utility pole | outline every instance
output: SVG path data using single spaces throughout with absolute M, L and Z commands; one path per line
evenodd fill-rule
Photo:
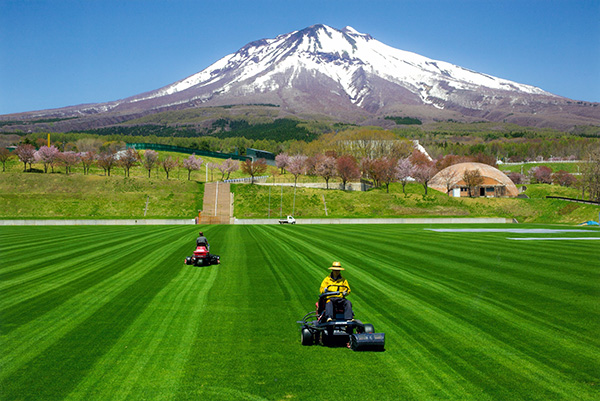
M 218 180 L 216 184 L 215 205 L 215 212 L 214 216 L 216 217 L 217 216 L 218 200 L 218 182 L 219 184 Z
M 295 214 L 295 207 L 296 191 L 296 187 L 294 187 L 294 191 L 293 206 L 292 216 L 296 215 Z
M 270 218 L 270 209 L 271 193 L 271 186 L 269 186 L 269 190 L 268 207 L 268 218 Z
M 144 217 L 146 217 L 146 215 L 148 207 L 149 199 L 149 195 L 147 195 L 146 204 L 145 203 Z

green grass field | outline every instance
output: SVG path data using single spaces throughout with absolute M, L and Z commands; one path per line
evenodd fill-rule
M 599 229 L 555 234 L 436 232 L 427 228 L 468 228 L 474 226 L 359 225 L 271 226 L 204 226 L 214 253 L 221 255 L 222 265 L 199 268 L 183 265 L 183 258 L 191 253 L 198 226 L 144 226 L 0 227 L 0 320 L 1 324 L 0 395 L 1 400 L 340 400 L 596 400 L 600 398 L 600 276 L 597 263 L 600 240 L 568 240 L 517 241 L 513 237 L 600 237 Z M 297 321 L 314 307 L 320 284 L 333 260 L 341 260 L 352 289 L 351 297 L 358 320 L 374 324 L 376 332 L 386 332 L 386 352 L 354 352 L 345 348 L 301 347 Z M 504 225 L 484 228 L 573 228 L 561 226 Z
M 571 163 L 549 162 L 544 163 L 533 163 L 511 164 L 508 165 L 504 164 L 499 165 L 498 168 L 503 171 L 517 172 L 525 174 L 528 174 L 529 170 L 534 167 L 545 166 L 551 168 L 553 172 L 563 170 L 572 174 L 579 174 L 583 167 L 583 163 Z

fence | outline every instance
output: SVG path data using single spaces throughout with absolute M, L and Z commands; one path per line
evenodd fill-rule
M 539 161 L 534 161 L 512 162 L 505 162 L 499 161 L 497 162 L 498 166 L 499 166 L 508 165 L 506 166 L 514 165 L 535 164 L 541 164 L 562 163 L 585 163 L 588 161 L 584 160 L 545 160 Z
M 149 143 L 127 143 L 126 146 L 128 148 L 132 148 L 138 150 L 145 149 L 149 149 L 159 151 L 165 151 L 182 153 L 189 154 L 195 154 L 201 156 L 213 157 L 215 158 L 239 160 L 243 161 L 251 158 L 250 157 L 241 155 L 207 151 L 202 150 L 183 147 L 169 145 Z
M 252 182 L 252 178 L 250 177 L 248 178 L 241 178 L 225 180 L 222 182 L 227 183 L 239 183 Z M 262 176 L 258 177 L 254 177 L 254 182 L 266 182 L 269 177 L 270 176 Z

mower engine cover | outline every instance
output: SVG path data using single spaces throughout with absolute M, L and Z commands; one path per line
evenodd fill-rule
M 193 252 L 195 257 L 205 257 L 208 255 L 208 251 L 206 247 L 202 246 L 198 246 L 194 252 Z
M 363 351 L 367 350 L 374 351 L 383 351 L 385 347 L 385 333 L 358 333 L 350 335 L 350 347 L 355 351 Z

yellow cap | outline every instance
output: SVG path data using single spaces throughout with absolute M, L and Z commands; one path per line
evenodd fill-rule
M 341 263 L 337 261 L 335 261 L 329 269 L 332 270 L 345 270 L 345 269 L 341 267 Z

